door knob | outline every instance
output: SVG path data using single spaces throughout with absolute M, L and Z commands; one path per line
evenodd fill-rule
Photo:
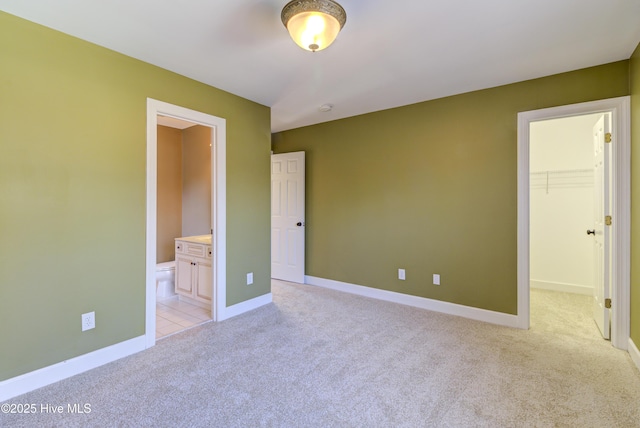
M 299 222 L 295 225 L 299 227 L 302 226 L 302 222 Z
M 595 235 L 595 229 L 591 229 L 593 230 L 587 230 L 587 235 Z

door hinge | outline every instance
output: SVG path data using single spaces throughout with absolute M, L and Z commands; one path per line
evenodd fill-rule
M 608 215 L 606 216 L 605 217 L 605 224 L 609 226 L 613 225 L 612 224 L 612 216 Z
M 606 307 L 604 308 L 611 309 L 612 303 L 612 302 L 610 298 L 607 298 L 606 297 L 604 305 Z
M 611 143 L 612 139 L 612 134 L 610 133 L 605 133 L 604 138 L 605 143 Z

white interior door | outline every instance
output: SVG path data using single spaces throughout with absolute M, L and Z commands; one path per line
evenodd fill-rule
M 289 153 L 271 155 L 271 197 L 272 203 L 271 226 L 271 274 L 273 278 L 304 284 L 305 264 L 305 152 L 293 152 Z
M 605 142 L 605 138 L 610 132 L 610 114 L 603 114 L 593 127 L 594 150 L 594 229 L 588 232 L 593 235 L 595 265 L 593 317 L 605 340 L 610 338 L 610 328 L 611 312 L 607 304 L 610 300 L 611 292 L 610 287 L 611 269 L 610 233 L 611 227 L 607 225 L 606 217 L 611 214 L 610 169 L 610 144 Z

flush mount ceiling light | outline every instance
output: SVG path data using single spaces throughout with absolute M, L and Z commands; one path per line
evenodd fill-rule
M 292 0 L 282 9 L 281 18 L 283 23 L 289 32 L 293 40 L 302 48 L 313 52 L 327 48 L 333 42 L 344 25 L 346 21 L 346 12 L 339 4 L 331 0 Z

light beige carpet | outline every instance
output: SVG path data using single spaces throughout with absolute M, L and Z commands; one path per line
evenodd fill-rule
M 640 427 L 640 374 L 627 353 L 614 348 L 600 337 L 589 315 L 589 298 L 536 290 L 532 292 L 532 329 L 526 332 L 323 289 L 273 281 L 274 303 L 221 323 L 210 323 L 160 341 L 156 347 L 11 400 L 12 403 L 91 404 L 91 413 L 82 415 L 58 414 L 12 415 L 0 414 L 0 427 L 141 427 L 429 427 Z

